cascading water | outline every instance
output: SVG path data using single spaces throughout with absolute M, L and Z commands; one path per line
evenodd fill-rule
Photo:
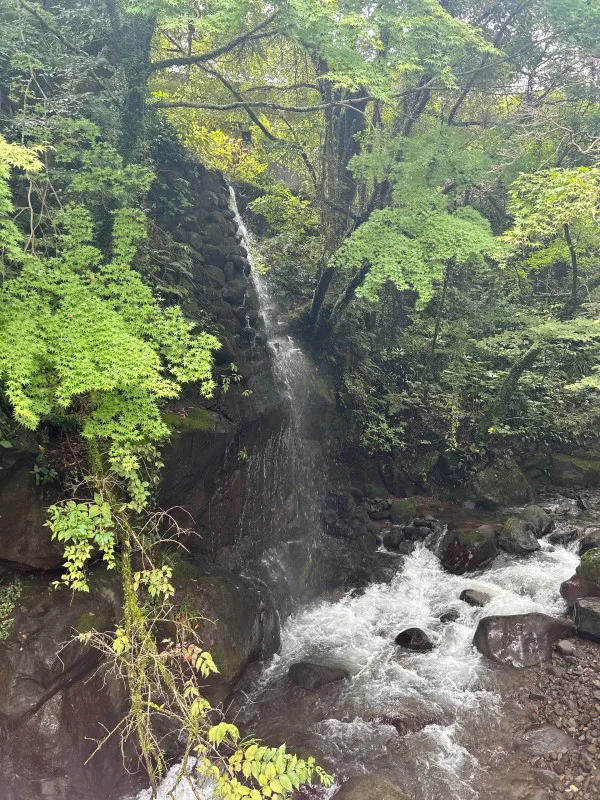
M 471 643 L 478 620 L 483 616 L 538 611 L 554 615 L 564 611 L 557 587 L 573 573 L 579 558 L 568 549 L 543 544 L 541 551 L 525 560 L 502 554 L 487 571 L 459 577 L 444 572 L 436 555 L 423 544 L 399 563 L 399 572 L 390 584 L 371 584 L 361 596 L 344 595 L 334 600 L 318 601 L 300 608 L 283 625 L 281 650 L 245 690 L 237 704 L 236 722 L 244 729 L 271 742 L 286 741 L 290 750 L 308 751 L 333 769 L 339 779 L 370 772 L 384 773 L 414 800 L 470 800 L 506 797 L 501 786 L 498 794 L 481 792 L 481 742 L 488 739 L 502 715 L 502 700 L 495 684 L 496 671 L 477 652 Z M 324 485 L 318 436 L 309 425 L 318 372 L 279 319 L 262 277 L 253 270 L 252 281 L 257 294 L 275 374 L 286 407 L 282 424 L 271 427 L 248 460 L 246 498 L 240 528 L 240 553 L 252 526 L 263 526 L 269 545 L 263 555 L 245 562 L 244 573 L 270 586 L 281 609 L 291 610 L 290 596 L 306 598 L 306 574 L 314 573 L 323 539 L 319 518 L 320 500 Z M 303 660 L 344 667 L 351 678 L 310 694 L 292 685 L 287 676 L 290 665 Z M 178 782 L 179 768 L 174 767 L 158 791 L 158 800 L 210 800 L 211 786 Z M 394 647 L 395 634 L 413 625 L 426 631 L 436 646 L 430 653 L 411 653 Z M 492 599 L 483 609 L 469 606 L 458 598 L 465 587 L 485 591 Z M 232 194 L 231 203 L 248 250 L 250 241 Z M 457 619 L 442 625 L 439 614 L 453 609 Z M 136 800 L 150 800 L 151 793 L 145 790 Z

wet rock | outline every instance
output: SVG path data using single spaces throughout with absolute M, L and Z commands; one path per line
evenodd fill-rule
M 416 516 L 416 506 L 413 500 L 406 498 L 408 499 L 399 500 L 392 502 L 390 509 L 390 517 L 393 524 L 406 524 Z
M 323 665 L 316 664 L 311 662 L 298 662 L 290 667 L 288 674 L 291 680 L 297 685 L 307 690 L 315 690 L 331 683 L 349 678 L 349 673 L 344 669 Z
M 479 623 L 473 640 L 474 644 L 483 655 L 499 663 L 519 668 L 532 666 L 551 660 L 553 647 L 556 641 L 572 636 L 576 630 L 570 622 L 539 613 L 530 613 L 506 616 L 492 616 L 483 618 Z
M 589 551 L 595 549 L 600 549 L 600 528 L 587 528 L 579 540 L 578 554 L 582 556 Z
M 451 609 L 441 614 L 439 619 L 441 623 L 446 624 L 451 623 L 457 621 L 460 617 L 459 610 Z
M 553 752 L 567 752 L 577 750 L 576 742 L 566 733 L 553 725 L 545 724 L 534 726 L 520 736 L 517 742 L 518 746 L 533 756 L 545 756 Z
M 577 627 L 577 631 L 580 636 L 591 639 L 596 641 L 600 641 L 600 598 L 593 598 L 587 597 L 576 600 L 573 618 L 574 623 Z
M 529 522 L 515 517 L 511 517 L 506 521 L 498 538 L 498 546 L 509 553 L 517 555 L 527 555 L 540 549 L 540 545 L 535 534 L 533 527 Z
M 480 506 L 492 510 L 505 506 L 521 505 L 529 502 L 533 499 L 534 491 L 525 475 L 515 462 L 506 461 L 486 467 L 475 474 L 467 488 L 468 498 Z
M 404 536 L 405 536 L 407 540 L 415 542 L 419 541 L 423 541 L 432 534 L 431 528 L 417 524 L 403 527 Z
M 426 633 L 421 628 L 413 627 L 405 630 L 398 634 L 395 639 L 396 645 L 418 652 L 425 652 L 434 649 L 434 644 Z
M 497 540 L 497 532 L 492 526 L 483 525 L 474 530 L 466 531 L 449 531 L 443 538 L 438 550 L 441 563 L 445 570 L 453 574 L 460 574 L 482 568 L 492 562 L 498 553 Z
M 547 540 L 551 545 L 559 545 L 565 547 L 578 538 L 579 534 L 579 530 L 575 528 L 570 528 L 565 530 L 557 530 L 548 535 Z
M 559 640 L 556 644 L 554 649 L 561 655 L 570 656 L 574 655 L 575 651 L 575 647 L 572 641 L 566 640 Z
M 472 589 L 466 589 L 461 592 L 460 599 L 468 604 L 468 605 L 476 607 L 484 607 L 491 599 L 490 595 L 484 592 Z
M 386 548 L 391 549 L 398 549 L 401 543 L 405 541 L 402 526 L 393 526 L 390 530 L 385 532 L 383 536 L 383 543 Z
M 569 579 L 561 584 L 560 591 L 561 595 L 571 609 L 579 598 L 590 597 L 600 597 L 600 586 L 588 581 L 579 574 L 575 574 Z
M 532 504 L 524 508 L 520 515 L 522 519 L 529 523 L 532 527 L 536 536 L 539 537 L 546 535 L 552 530 L 554 523 L 551 517 L 540 506 Z
M 554 454 L 552 458 L 552 466 L 551 479 L 553 484 L 557 486 L 572 487 L 596 487 L 600 485 L 600 461 L 559 454 Z
M 376 774 L 370 774 L 363 776 L 353 778 L 345 782 L 334 796 L 334 800 L 410 800 L 407 796 L 400 791 L 400 789 L 386 779 Z

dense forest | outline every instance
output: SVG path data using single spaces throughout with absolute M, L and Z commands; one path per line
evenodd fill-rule
M 156 786 L 177 758 L 216 782 L 215 797 L 283 800 L 308 783 L 329 787 L 333 779 L 311 756 L 255 740 L 214 709 L 228 694 L 205 692 L 224 667 L 181 600 L 181 540 L 198 561 L 215 558 L 190 547 L 187 516 L 164 502 L 176 442 L 192 428 L 201 436 L 233 430 L 223 447 L 207 444 L 192 464 L 204 480 L 201 504 L 216 509 L 215 481 L 241 475 L 248 492 L 257 437 L 247 433 L 260 417 L 268 348 L 251 269 L 273 297 L 286 326 L 316 366 L 325 475 L 343 517 L 357 501 L 432 496 L 495 508 L 509 504 L 514 481 L 529 488 L 600 485 L 600 458 L 600 4 L 594 0 L 0 0 L 0 448 L 0 491 L 24 464 L 32 487 L 7 497 L 0 524 L 0 648 L 11 641 L 12 616 L 36 569 L 65 607 L 99 593 L 95 581 L 118 575 L 116 618 L 76 630 L 78 647 L 111 666 L 127 688 L 123 718 L 105 727 L 105 739 L 146 770 L 143 782 Z M 213 510 L 210 525 L 230 548 L 237 546 L 231 519 Z M 6 778 L 15 797 L 80 798 L 68 788 L 45 795 L 32 777 L 21 795 Z M 364 516 L 364 537 L 378 535 L 378 508 Z M 44 508 L 39 524 L 26 515 L 34 495 Z M 250 238 L 227 194 L 233 186 Z M 0 720 L 9 728 L 15 721 L 0 701 Z

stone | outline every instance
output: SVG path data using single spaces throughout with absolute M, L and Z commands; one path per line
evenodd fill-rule
M 534 529 L 530 523 L 522 519 L 515 517 L 511 517 L 506 521 L 498 538 L 498 546 L 507 552 L 516 555 L 527 555 L 540 549 L 540 545 L 535 534 Z
M 559 545 L 565 547 L 577 539 L 579 535 L 578 529 L 574 528 L 570 528 L 565 530 L 556 530 L 548 535 L 547 540 L 551 545 Z
M 551 660 L 554 644 L 561 639 L 570 637 L 576 632 L 571 622 L 536 612 L 506 616 L 492 616 L 481 619 L 476 630 L 473 643 L 484 656 L 498 663 L 519 668 L 533 666 Z
M 575 653 L 575 647 L 572 641 L 566 640 L 559 640 L 554 647 L 555 651 L 562 655 L 567 656 L 573 656 Z
M 600 587 L 600 548 L 592 548 L 584 553 L 581 558 L 580 564 L 576 571 L 583 579 L 589 583 Z
M 472 589 L 466 589 L 461 592 L 459 599 L 474 607 L 484 607 L 491 599 L 490 595 L 484 592 Z
M 596 528 L 587 528 L 579 540 L 578 554 L 582 556 L 590 550 L 596 549 L 600 549 L 600 529 Z
M 405 630 L 398 634 L 395 639 L 395 645 L 418 652 L 425 652 L 433 649 L 434 645 L 428 635 L 421 629 L 416 627 L 412 627 Z
M 491 510 L 495 510 L 501 507 L 522 505 L 532 501 L 534 494 L 531 485 L 523 472 L 514 462 L 508 461 L 486 467 L 475 474 L 467 488 L 468 499 L 480 506 Z
M 461 574 L 479 569 L 491 563 L 498 553 L 496 529 L 488 525 L 483 525 L 474 530 L 464 531 L 448 531 L 441 541 L 438 551 L 441 563 L 445 570 L 453 574 Z
M 216 286 L 221 287 L 225 286 L 225 275 L 223 270 L 219 267 L 212 265 L 207 265 L 205 268 L 207 274 L 212 283 Z
M 401 543 L 405 541 L 402 526 L 393 526 L 390 530 L 385 532 L 383 536 L 383 545 L 389 549 L 398 549 Z
M 196 232 L 190 231 L 187 236 L 190 246 L 200 253 L 203 253 L 204 249 L 204 242 L 202 236 Z
M 600 641 L 600 598 L 595 598 L 585 597 L 577 600 L 575 604 L 573 619 L 575 625 L 580 636 L 596 641 Z
M 222 295 L 224 300 L 232 305 L 238 306 L 243 304 L 247 289 L 247 282 L 244 278 L 239 278 L 226 284 L 225 285 L 222 291 Z
M 520 513 L 520 517 L 531 525 L 537 537 L 545 536 L 553 530 L 554 523 L 552 519 L 546 511 L 537 505 L 532 504 L 525 507 Z
M 446 624 L 451 623 L 457 621 L 460 617 L 459 610 L 451 609 L 441 614 L 439 619 L 441 623 Z
M 519 748 L 525 750 L 530 756 L 542 756 L 547 757 L 551 753 L 556 753 L 573 752 L 577 750 L 577 744 L 568 734 L 553 725 L 545 724 L 542 724 L 533 726 L 518 737 L 516 743 Z
M 551 481 L 556 486 L 578 488 L 587 488 L 600 486 L 600 460 L 594 460 L 582 458 L 561 454 L 554 454 L 552 460 Z
M 405 524 L 411 521 L 416 515 L 417 511 L 416 506 L 413 500 L 407 498 L 407 499 L 393 501 L 390 508 L 390 517 L 393 524 Z
M 408 796 L 402 793 L 400 789 L 383 777 L 376 774 L 371 774 L 363 776 L 356 777 L 349 780 L 344 783 L 334 796 L 333 800 L 409 800 Z
M 561 584 L 560 593 L 563 598 L 571 609 L 579 598 L 590 597 L 600 597 L 600 586 L 586 580 L 581 575 L 575 574 L 569 579 Z
M 298 662 L 290 667 L 288 674 L 291 680 L 297 685 L 307 690 L 315 690 L 331 683 L 337 682 L 349 678 L 349 673 L 345 670 L 341 668 L 317 664 L 310 662 Z

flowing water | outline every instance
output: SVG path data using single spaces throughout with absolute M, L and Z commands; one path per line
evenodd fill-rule
M 317 370 L 280 320 L 262 277 L 254 271 L 252 279 L 258 297 L 277 384 L 288 411 L 283 425 L 275 426 L 248 460 L 247 494 L 241 522 L 242 540 L 245 525 L 263 525 L 271 543 L 259 561 L 247 564 L 247 573 L 270 586 L 281 609 L 297 609 L 283 624 L 281 652 L 260 670 L 249 674 L 234 707 L 237 725 L 273 744 L 286 741 L 290 749 L 313 754 L 340 779 L 377 770 L 395 782 L 414 800 L 486 800 L 506 795 L 485 794 L 486 750 L 493 749 L 503 712 L 498 671 L 486 663 L 471 644 L 475 629 L 481 616 L 538 611 L 557 615 L 565 610 L 557 588 L 573 573 L 579 558 L 567 548 L 544 545 L 541 551 L 526 559 L 501 554 L 485 572 L 459 577 L 444 572 L 434 551 L 421 544 L 412 555 L 398 561 L 398 573 L 390 583 L 370 585 L 360 597 L 347 593 L 334 599 L 306 602 L 308 583 L 315 587 L 324 538 L 319 521 L 320 500 L 324 485 L 318 427 L 314 427 Z M 291 664 L 305 660 L 345 668 L 351 678 L 309 693 L 293 685 L 286 675 Z M 210 786 L 191 788 L 187 782 L 176 786 L 178 770 L 175 766 L 159 790 L 158 800 L 188 800 L 211 797 Z M 402 629 L 415 626 L 425 629 L 436 646 L 431 652 L 413 653 L 395 647 L 394 638 Z M 474 608 L 459 600 L 462 589 L 479 589 L 492 596 L 485 608 Z M 441 624 L 439 616 L 450 609 L 459 613 L 455 622 Z M 238 214 L 239 229 L 249 245 L 248 235 Z M 137 800 L 149 800 L 150 792 L 144 791 Z M 230 205 L 237 214 L 234 194 Z

